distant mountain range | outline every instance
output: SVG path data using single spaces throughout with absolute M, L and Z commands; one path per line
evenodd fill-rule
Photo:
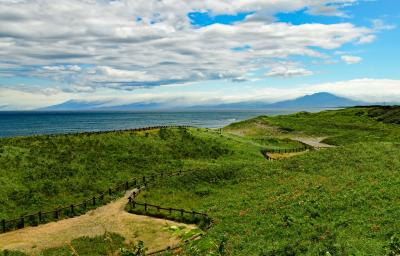
M 254 102 L 241 102 L 237 103 L 223 104 L 212 106 L 207 106 L 207 108 L 228 109 L 301 109 L 299 110 L 318 108 L 318 109 L 325 108 L 333 108 L 354 106 L 361 105 L 368 105 L 368 103 L 353 100 L 346 98 L 340 97 L 326 92 L 322 92 L 304 96 L 295 99 L 282 101 L 274 103 Z M 201 108 L 205 106 L 197 106 Z
M 212 105 L 201 105 L 185 107 L 176 107 L 176 109 L 198 110 L 213 109 L 217 110 L 242 109 L 295 109 L 300 110 L 315 109 L 334 108 L 347 107 L 361 105 L 370 105 L 372 104 L 337 96 L 333 94 L 324 92 L 321 92 L 310 95 L 303 96 L 295 99 L 282 101 L 274 103 L 254 102 L 243 102 Z M 60 104 L 47 107 L 39 110 L 51 111 L 70 110 L 154 110 L 171 109 L 162 103 L 151 103 L 141 102 L 129 104 L 113 106 L 106 106 L 110 103 L 106 101 L 103 102 L 99 101 L 92 102 L 72 100 Z

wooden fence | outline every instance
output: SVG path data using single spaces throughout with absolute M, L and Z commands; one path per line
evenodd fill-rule
M 134 132 L 147 131 L 165 128 L 190 128 L 193 126 L 187 125 L 163 125 L 161 126 L 155 126 L 143 127 L 128 129 L 109 130 L 99 131 L 98 131 L 76 132 L 63 134 L 45 134 L 45 136 L 50 136 L 69 135 L 94 135 L 111 133 L 120 132 Z
M 175 172 L 164 172 L 132 179 L 108 188 L 104 191 L 91 197 L 74 204 L 70 204 L 62 207 L 58 207 L 47 211 L 39 211 L 35 213 L 21 216 L 22 217 L 6 220 L 4 219 L 0 221 L 0 234 L 30 226 L 35 226 L 57 220 L 78 216 L 83 214 L 90 210 L 94 209 L 99 206 L 103 205 L 118 196 L 122 196 L 120 194 L 134 188 L 139 189 L 144 186 L 145 188 L 150 183 L 169 177 L 175 176 L 179 176 L 185 173 L 195 171 L 193 170 L 188 170 L 184 171 L 180 170 Z
M 294 148 L 284 149 L 265 149 L 260 152 L 265 156 L 266 159 L 270 160 L 274 160 L 275 159 L 271 157 L 267 154 L 272 154 L 276 153 L 280 154 L 289 153 L 294 153 L 303 152 L 307 150 L 311 150 L 314 148 L 306 144 L 303 144 L 303 147 Z
M 182 221 L 185 214 L 192 217 L 192 223 L 196 223 L 195 218 L 197 217 L 202 220 L 206 224 L 202 230 L 207 230 L 211 228 L 214 222 L 214 221 L 208 214 L 195 211 L 191 211 L 179 208 L 165 207 L 158 205 L 151 204 L 147 203 L 143 203 L 135 201 L 136 198 L 145 187 L 144 186 L 134 190 L 128 199 L 129 206 L 133 209 L 136 209 L 141 206 L 144 211 L 143 215 L 161 218 L 166 219 L 177 220 L 170 217 L 176 212 L 180 218 L 179 220 Z M 197 239 L 201 238 L 204 234 L 200 233 L 185 240 L 177 245 L 173 247 L 168 247 L 164 249 L 159 250 L 148 253 L 145 255 L 154 255 L 170 251 L 170 252 L 181 248 L 186 244 Z M 154 214 L 150 212 L 151 208 L 157 212 L 157 213 L 161 213 L 163 210 L 167 215 Z M 136 214 L 139 212 L 132 211 Z

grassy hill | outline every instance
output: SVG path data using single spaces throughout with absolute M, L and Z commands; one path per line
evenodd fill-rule
M 131 178 L 146 175 L 192 167 L 187 161 L 200 162 L 216 159 L 224 155 L 231 155 L 231 149 L 211 136 L 203 137 L 196 136 L 184 129 L 173 129 L 157 130 L 146 132 L 121 132 L 90 135 L 65 135 L 24 137 L 0 139 L 0 220 L 13 218 L 45 209 L 52 209 L 59 205 L 67 205 L 81 200 Z
M 147 135 L 125 132 L 86 136 L 82 135 L 48 136 L 7 139 L 0 140 L 0 202 L 0 218 L 76 200 L 101 188 L 133 176 L 179 168 L 197 170 L 155 185 L 139 196 L 138 201 L 206 212 L 216 221 L 205 237 L 186 246 L 182 254 L 193 255 L 385 255 L 396 249 L 395 237 L 400 234 L 400 142 L 400 127 L 396 123 L 396 116 L 388 113 L 397 110 L 375 107 L 368 107 L 310 113 L 305 112 L 284 116 L 270 117 L 264 116 L 231 125 L 224 128 L 222 133 L 201 129 L 169 129 L 151 132 Z M 294 148 L 300 145 L 289 138 L 318 137 L 339 147 L 310 152 L 280 161 L 267 162 L 259 152 L 266 148 Z M 88 248 L 99 248 L 83 238 L 85 244 L 79 255 L 102 255 L 87 252 Z

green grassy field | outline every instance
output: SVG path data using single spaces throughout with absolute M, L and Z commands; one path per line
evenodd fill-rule
M 129 132 L 107 133 L 99 135 L 64 135 L 27 137 L 0 139 L 0 220 L 13 218 L 45 209 L 52 209 L 57 206 L 68 205 L 89 197 L 94 194 L 107 190 L 107 188 L 131 178 L 163 172 L 168 172 L 186 168 L 186 161 L 212 161 L 223 155 L 231 155 L 230 149 L 211 137 L 197 137 L 183 129 L 163 129 L 149 132 Z
M 264 116 L 234 124 L 224 128 L 222 133 L 201 129 L 169 129 L 143 134 L 132 134 L 127 132 L 88 136 L 46 136 L 6 139 L 0 139 L 0 218 L 7 218 L 43 207 L 52 207 L 77 200 L 112 184 L 136 175 L 150 174 L 172 169 L 197 170 L 178 177 L 174 177 L 151 187 L 136 200 L 163 206 L 189 209 L 208 213 L 216 222 L 204 238 L 186 246 L 182 254 L 195 255 L 389 255 L 399 249 L 400 245 L 396 237 L 400 234 L 400 127 L 397 123 L 396 109 L 368 108 L 350 108 L 350 109 L 310 113 L 304 112 L 286 116 L 268 117 Z M 313 151 L 284 160 L 271 162 L 265 160 L 260 151 L 266 148 L 297 148 L 299 144 L 288 139 L 296 137 L 322 137 L 325 142 L 340 146 L 335 148 Z M 76 242 L 79 255 L 106 255 L 106 248 L 99 254 L 94 253 L 96 242 L 84 239 Z M 116 247 L 125 247 L 119 243 L 116 239 Z

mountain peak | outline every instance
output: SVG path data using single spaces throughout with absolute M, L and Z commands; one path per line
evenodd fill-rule
M 365 103 L 342 97 L 326 92 L 320 92 L 312 94 L 303 96 L 295 99 L 283 101 L 268 105 L 269 107 L 276 108 L 297 108 L 301 109 L 308 108 L 329 108 L 346 107 L 360 105 Z

